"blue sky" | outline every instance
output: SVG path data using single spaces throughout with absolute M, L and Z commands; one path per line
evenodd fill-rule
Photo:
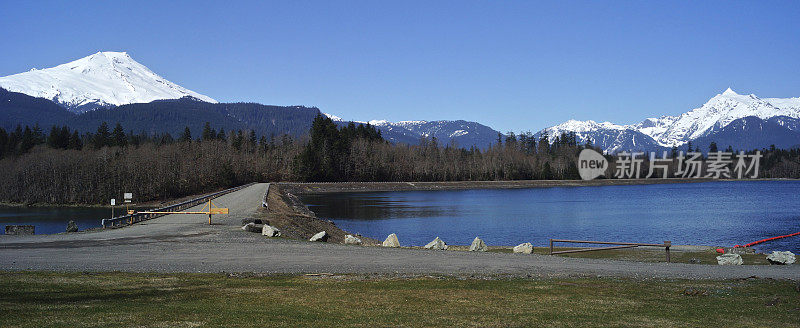
M 222 101 L 248 101 L 281 105 L 311 105 L 346 119 L 363 120 L 375 119 L 404 120 L 464 119 L 481 122 L 501 131 L 533 131 L 571 119 L 634 123 L 646 117 L 678 114 L 698 106 L 730 86 L 737 92 L 768 97 L 800 97 L 800 2 L 762 1 L 655 1 L 290 1 L 140 2 L 126 1 L 6 1 L 0 14 L 0 30 L 4 30 L 0 55 L 0 76 L 56 65 L 101 51 L 127 51 L 133 58 L 169 80 Z

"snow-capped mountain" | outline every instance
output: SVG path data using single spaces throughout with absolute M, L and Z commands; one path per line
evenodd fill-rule
M 379 129 L 385 139 L 395 143 L 417 144 L 424 138 L 431 141 L 435 138 L 439 145 L 454 145 L 458 147 L 467 148 L 474 146 L 478 148 L 484 149 L 495 143 L 499 132 L 487 126 L 474 122 L 460 120 L 450 121 L 446 120 L 432 121 L 409 121 L 391 122 L 384 120 L 374 120 L 367 122 L 356 122 L 359 123 L 368 123 Z
M 48 99 L 61 105 L 73 112 L 79 113 L 110 105 L 116 106 L 135 103 L 144 103 L 164 99 L 176 99 L 188 96 L 205 102 L 216 103 L 214 99 L 187 89 L 165 79 L 134 60 L 126 52 L 98 52 L 98 53 L 58 66 L 40 70 L 34 69 L 30 71 L 0 78 L 0 87 L 9 91 L 22 93 L 35 97 Z
M 650 150 L 660 147 L 680 147 L 691 141 L 702 138 L 706 140 L 713 139 L 712 135 L 720 131 L 734 121 L 750 117 L 765 121 L 777 117 L 782 117 L 796 119 L 800 118 L 800 98 L 760 98 L 754 95 L 740 95 L 729 88 L 713 97 L 702 106 L 677 116 L 663 116 L 659 118 L 649 118 L 637 124 L 620 125 L 607 122 L 581 121 L 572 120 L 540 131 L 537 135 L 557 136 L 564 132 L 574 132 L 581 143 L 591 139 L 592 143 L 607 152 L 611 153 L 623 150 Z M 796 126 L 786 125 L 789 130 L 798 131 Z M 726 133 L 731 134 L 730 128 Z

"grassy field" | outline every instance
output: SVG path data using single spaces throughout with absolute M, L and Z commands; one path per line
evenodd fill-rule
M 589 278 L 575 279 L 524 279 L 462 280 L 451 278 L 402 278 L 347 276 L 277 276 L 265 277 L 215 274 L 55 273 L 26 272 L 22 273 L 0 272 L 0 327 L 215 327 L 380 326 L 412 327 L 457 326 L 491 327 L 554 326 L 607 326 L 664 327 L 687 326 L 750 327 L 755 326 L 800 327 L 800 293 L 795 282 L 751 279 L 730 281 L 631 280 Z
M 554 255 L 559 256 L 575 258 L 610 259 L 617 260 L 645 262 L 666 262 L 665 253 L 664 249 L 644 248 L 633 248 L 629 249 L 608 250 L 561 254 Z M 708 249 L 687 251 L 685 250 L 673 250 L 671 253 L 671 263 L 679 263 L 717 265 L 716 256 L 720 255 L 711 248 Z M 769 265 L 765 254 L 741 254 L 745 265 Z M 488 252 L 508 253 L 512 253 L 512 247 L 490 246 Z M 545 255 L 549 254 L 549 247 L 534 247 L 534 253 Z M 467 251 L 469 246 L 450 246 L 448 250 L 459 251 Z M 555 247 L 554 251 L 572 250 L 581 248 Z

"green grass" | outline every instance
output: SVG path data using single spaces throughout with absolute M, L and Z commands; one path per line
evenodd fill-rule
M 554 255 L 559 256 L 574 258 L 608 259 L 629 261 L 648 262 L 666 262 L 665 250 L 661 249 L 630 248 L 632 249 L 607 250 L 586 252 L 559 254 Z M 682 251 L 673 250 L 671 253 L 671 263 L 687 263 L 696 264 L 717 265 L 716 256 L 721 255 L 713 249 L 708 250 L 686 251 Z M 769 265 L 765 254 L 756 254 L 741 254 L 744 265 Z M 489 252 L 508 253 L 512 253 L 512 247 L 490 247 Z M 549 254 L 549 248 L 545 247 L 534 247 L 534 253 L 545 255 Z M 555 247 L 554 251 L 572 250 L 581 248 L 559 247 Z M 454 250 L 466 250 L 466 247 L 455 247 Z
M 800 327 L 800 295 L 794 282 L 755 279 L 728 281 L 637 280 L 588 278 L 578 279 L 529 279 L 461 280 L 450 278 L 368 278 L 357 276 L 311 277 L 300 276 L 234 277 L 219 274 L 51 273 L 32 272 L 0 273 L 0 327 L 243 327 L 350 326 L 441 327 L 606 326 L 670 327 L 689 326 L 745 327 L 754 326 Z

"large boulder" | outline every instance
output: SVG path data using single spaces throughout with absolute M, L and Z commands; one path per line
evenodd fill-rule
M 443 241 L 437 236 L 434 240 L 430 242 L 426 245 L 423 247 L 426 249 L 442 250 L 446 250 L 448 247 L 444 241 Z
M 8 235 L 34 235 L 35 233 L 35 226 L 33 225 L 6 225 L 5 228 L 5 234 Z
M 785 265 L 793 264 L 796 260 L 796 255 L 789 251 L 774 251 L 767 256 L 767 260 L 772 264 Z
M 279 229 L 270 225 L 264 225 L 262 229 L 262 234 L 263 236 L 272 237 L 280 237 L 281 233 Z
M 242 225 L 242 230 L 249 232 L 261 233 L 263 229 L 263 225 L 254 223 L 250 222 L 252 223 L 248 223 L 243 226 Z
M 79 230 L 77 225 L 75 221 L 74 220 L 70 220 L 67 225 L 66 230 L 66 232 L 70 233 L 72 232 L 76 232 Z
M 743 264 L 743 260 L 740 254 L 732 254 L 728 253 L 730 254 L 724 254 L 716 257 L 717 260 L 719 265 L 741 265 Z
M 479 251 L 484 252 L 488 250 L 488 248 L 486 244 L 478 237 L 476 237 L 473 241 L 469 249 L 469 251 Z
M 327 242 L 329 235 L 325 232 L 327 231 L 321 231 L 310 238 L 309 241 L 314 242 Z
M 400 244 L 398 238 L 396 234 L 393 233 L 388 236 L 382 244 L 383 247 L 400 247 Z
M 354 236 L 348 234 L 348 235 L 345 236 L 344 243 L 350 245 L 359 245 L 363 242 L 360 239 Z
M 513 248 L 513 253 L 517 253 L 532 254 L 533 250 L 533 246 L 531 243 L 527 242 L 522 244 L 518 245 Z
M 241 220 L 241 224 L 244 225 L 249 224 L 247 223 L 262 224 L 269 224 L 269 222 L 265 220 L 253 218 L 246 218 Z

